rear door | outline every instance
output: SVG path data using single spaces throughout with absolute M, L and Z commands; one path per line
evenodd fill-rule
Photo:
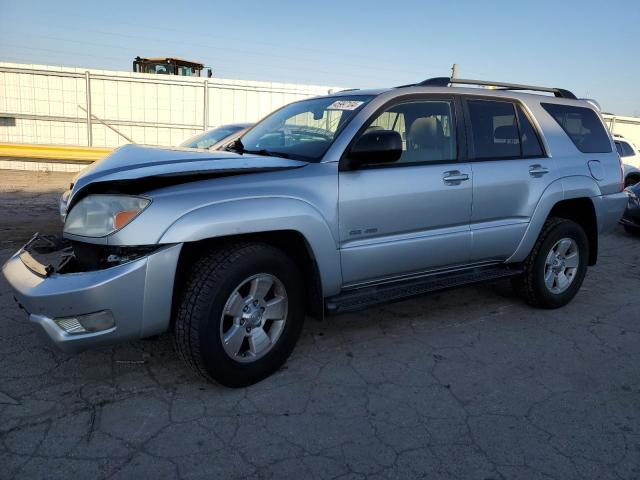
M 546 155 L 531 116 L 520 102 L 486 97 L 471 97 L 464 99 L 470 160 L 473 174 L 473 204 L 470 225 L 472 244 L 471 258 L 475 261 L 502 261 L 510 257 L 515 251 L 522 238 L 539 199 L 552 178 L 553 161 Z
M 341 171 L 339 178 L 339 223 L 343 277 L 346 285 L 391 278 L 468 263 L 470 251 L 469 219 L 471 212 L 472 179 L 470 166 L 464 159 L 464 132 L 458 121 L 461 116 L 460 104 L 453 97 L 422 96 L 407 100 L 397 100 L 375 113 L 356 138 L 367 130 L 396 130 L 403 138 L 403 154 L 397 162 L 360 167 L 354 170 Z

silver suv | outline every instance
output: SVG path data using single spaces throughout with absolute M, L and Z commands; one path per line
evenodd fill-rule
M 65 195 L 62 212 L 66 216 L 63 239 L 36 236 L 4 265 L 3 272 L 14 290 L 17 301 L 58 346 L 69 352 L 173 331 L 178 354 L 199 373 L 230 387 L 257 382 L 278 369 L 292 352 L 306 315 L 320 318 L 449 287 L 509 277 L 526 302 L 540 308 L 562 307 L 574 297 L 598 252 L 598 234 L 616 226 L 626 205 L 620 157 L 596 107 L 567 90 L 455 79 L 455 85 L 468 84 L 475 87 L 453 87 L 449 78 L 435 78 L 413 85 L 382 90 L 348 91 L 289 104 L 258 123 L 223 152 L 214 152 L 125 146 L 81 173 Z

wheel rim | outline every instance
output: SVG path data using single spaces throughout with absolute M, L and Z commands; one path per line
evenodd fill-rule
M 577 242 L 570 238 L 563 238 L 556 242 L 549 252 L 545 261 L 544 280 L 546 286 L 549 291 L 555 294 L 560 294 L 568 289 L 575 279 L 579 266 L 579 252 Z
M 224 349 L 228 356 L 237 362 L 247 363 L 255 361 L 267 354 L 274 346 L 280 337 L 287 319 L 288 299 L 286 290 L 283 284 L 275 275 L 260 273 L 244 280 L 233 291 L 224 306 L 220 323 L 220 338 Z

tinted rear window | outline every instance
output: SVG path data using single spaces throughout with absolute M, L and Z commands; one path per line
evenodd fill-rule
M 543 149 L 537 134 L 527 115 L 525 113 L 520 105 L 517 105 L 518 116 L 522 141 L 522 157 L 539 157 L 544 155 Z
M 579 150 L 584 153 L 606 153 L 611 152 L 611 146 L 609 138 L 602 123 L 596 113 L 592 110 L 588 108 L 556 104 L 542 103 L 543 108 L 551 115 L 567 134 Z

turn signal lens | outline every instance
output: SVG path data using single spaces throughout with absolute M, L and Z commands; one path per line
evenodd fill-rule
M 138 210 L 127 210 L 116 213 L 114 217 L 114 226 L 117 231 L 122 228 L 137 216 L 140 211 Z

